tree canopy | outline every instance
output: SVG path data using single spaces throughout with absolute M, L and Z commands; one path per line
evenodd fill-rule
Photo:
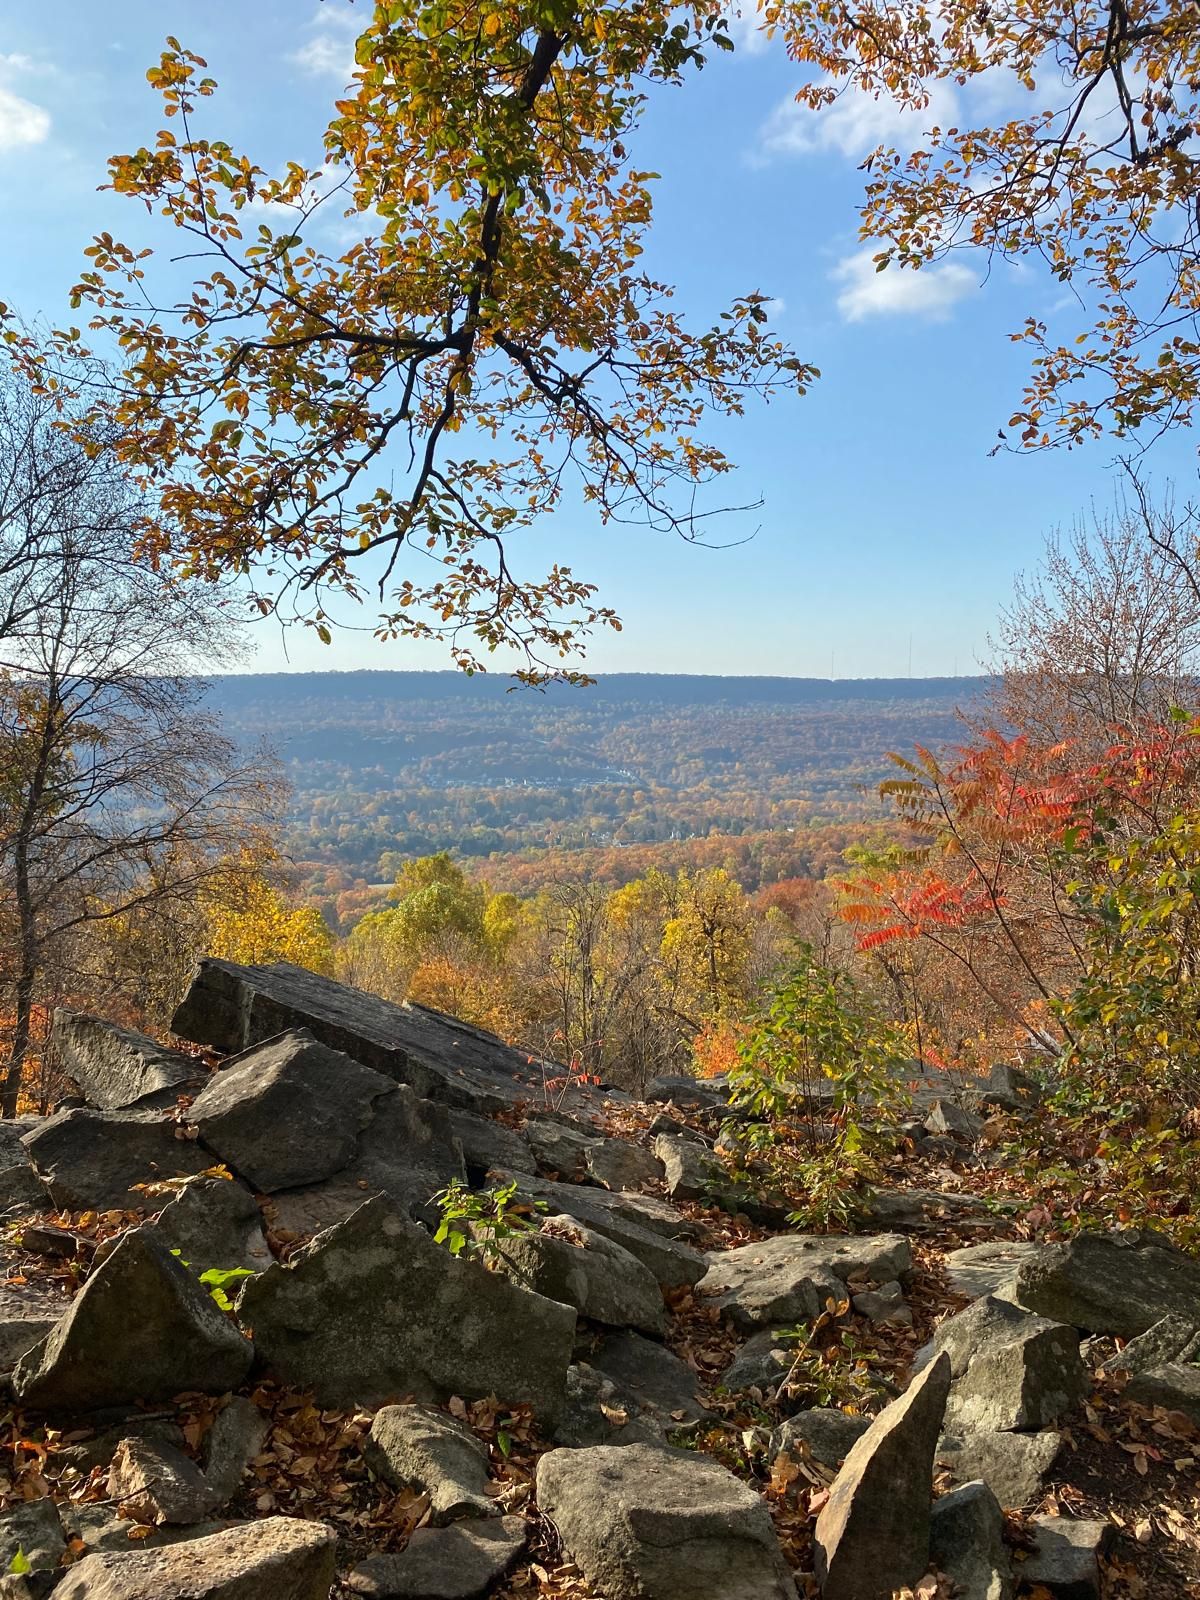
M 145 530 L 149 555 L 201 575 L 248 574 L 259 606 L 300 618 L 328 638 L 333 592 L 380 595 L 379 635 L 446 639 L 460 665 L 474 670 L 499 646 L 513 646 L 531 678 L 561 664 L 593 627 L 617 622 L 589 583 L 561 562 L 537 579 L 520 573 L 513 536 L 552 512 L 626 521 L 696 539 L 719 508 L 700 496 L 731 464 L 705 431 L 706 417 L 740 414 L 749 397 L 806 388 L 815 371 L 766 330 L 768 296 L 752 285 L 707 330 L 692 332 L 672 306 L 672 289 L 638 264 L 652 212 L 651 180 L 629 151 L 648 87 L 675 84 L 730 41 L 721 0 L 623 5 L 584 0 L 488 0 L 482 5 L 387 0 L 376 5 L 358 40 L 355 80 L 326 131 L 324 170 L 291 161 L 277 177 L 201 127 L 200 106 L 217 90 L 201 59 L 173 39 L 150 76 L 168 121 L 153 146 L 111 158 L 111 187 L 159 213 L 190 239 L 188 260 L 203 274 L 180 294 L 150 248 L 98 236 L 72 300 L 90 311 L 90 333 L 115 337 L 125 357 L 125 382 L 116 400 L 98 399 L 92 419 L 111 425 L 123 463 L 156 490 L 164 514 Z M 341 205 L 353 220 L 356 241 L 338 253 L 321 248 L 318 216 Z M 83 334 L 60 329 L 51 358 L 80 355 Z M 35 345 L 11 337 L 36 367 Z

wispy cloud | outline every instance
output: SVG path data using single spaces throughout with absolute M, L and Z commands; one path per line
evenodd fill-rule
M 38 70 L 36 64 L 31 58 L 16 54 L 0 54 L 0 153 L 44 142 L 50 135 L 52 123 L 50 113 L 43 107 L 26 98 L 8 85 L 11 80 L 32 74 Z
M 845 91 L 829 105 L 818 110 L 799 103 L 791 96 L 777 106 L 762 125 L 758 153 L 760 158 L 833 152 L 858 161 L 882 144 L 907 154 L 918 147 L 928 129 L 935 126 L 946 127 L 954 121 L 957 103 L 955 92 L 949 85 L 935 83 L 929 106 L 921 112 L 901 109 L 888 97 L 881 98 L 853 89 Z
M 830 275 L 841 287 L 837 296 L 837 308 L 846 322 L 857 322 L 878 316 L 918 316 L 933 321 L 946 320 L 957 303 L 979 289 L 978 276 L 969 268 L 957 262 L 914 270 L 896 266 L 877 272 L 872 249 L 868 247 L 843 259 Z
M 344 84 L 349 82 L 355 69 L 355 42 L 363 23 L 363 15 L 322 6 L 310 24 L 313 31 L 312 37 L 287 57 L 288 61 L 309 75 L 335 78 Z
M 771 41 L 763 30 L 760 0 L 728 0 L 725 9 L 729 35 L 739 52 L 751 55 L 761 55 L 769 49 Z

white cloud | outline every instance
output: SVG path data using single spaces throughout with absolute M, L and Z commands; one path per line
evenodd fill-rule
M 343 84 L 349 83 L 355 70 L 355 45 L 358 33 L 364 25 L 363 16 L 349 11 L 338 11 L 324 5 L 317 13 L 310 25 L 315 31 L 312 38 L 289 56 L 288 61 L 310 75 L 336 78 Z
M 728 0 L 725 9 L 729 35 L 738 51 L 750 55 L 761 55 L 769 49 L 771 40 L 763 30 L 760 0 Z
M 816 110 L 790 97 L 775 108 L 763 125 L 760 140 L 761 157 L 835 151 L 848 159 L 860 160 L 882 144 L 906 154 L 919 147 L 928 128 L 953 125 L 958 99 L 949 84 L 934 84 L 928 107 L 919 112 L 899 108 L 889 97 L 878 98 L 860 90 L 848 89 L 827 106 Z
M 956 303 L 979 289 L 978 276 L 964 265 L 953 263 L 917 269 L 892 267 L 877 273 L 873 257 L 876 252 L 868 247 L 843 259 L 830 276 L 842 286 L 837 296 L 837 308 L 847 322 L 858 322 L 874 316 L 913 315 L 934 321 L 945 320 Z
M 51 127 L 51 117 L 45 109 L 0 85 L 0 152 L 40 143 L 48 138 Z

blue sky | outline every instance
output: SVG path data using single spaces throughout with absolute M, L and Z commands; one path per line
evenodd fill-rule
M 678 305 L 705 326 L 740 292 L 756 289 L 778 298 L 778 330 L 824 374 L 806 398 L 784 400 L 722 427 L 718 437 L 739 467 L 734 497 L 766 502 L 753 519 L 728 525 L 731 539 L 757 526 L 753 541 L 720 551 L 593 525 L 566 512 L 529 545 L 528 567 L 556 556 L 598 583 L 626 628 L 597 640 L 588 660 L 593 669 L 815 675 L 905 675 L 921 675 L 974 671 L 1016 571 L 1036 563 L 1044 532 L 1113 497 L 1113 444 L 1032 457 L 988 454 L 1020 395 L 1026 356 L 1008 337 L 1028 315 L 1066 316 L 1056 283 L 1036 272 L 958 260 L 927 272 L 875 274 L 856 230 L 862 159 L 878 141 L 914 137 L 889 109 L 858 97 L 817 116 L 792 104 L 798 68 L 739 24 L 739 50 L 651 104 L 634 158 L 661 173 L 649 265 L 679 286 Z M 152 142 L 161 114 L 144 75 L 170 33 L 206 57 L 222 89 L 206 110 L 205 131 L 227 138 L 271 171 L 288 157 L 316 163 L 331 102 L 345 81 L 356 8 L 344 0 L 191 0 L 52 1 L 45 6 L 6 6 L 0 40 L 0 296 L 26 316 L 67 321 L 66 295 L 94 231 L 171 249 L 172 239 L 128 202 L 98 192 L 107 154 Z M 261 669 L 445 666 L 440 651 L 348 633 L 330 648 L 264 624 L 255 663 Z M 1182 437 L 1157 446 L 1154 477 L 1191 489 L 1195 447 Z M 947 94 L 932 115 L 967 112 Z

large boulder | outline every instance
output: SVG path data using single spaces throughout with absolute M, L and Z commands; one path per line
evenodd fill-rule
M 509 1236 L 496 1244 L 496 1267 L 522 1287 L 575 1308 L 583 1317 L 615 1327 L 632 1327 L 655 1335 L 665 1332 L 666 1314 L 662 1293 L 651 1270 L 623 1247 L 575 1218 L 551 1218 L 538 1233 L 531 1230 Z
M 952 1425 L 970 1431 L 1034 1431 L 1056 1423 L 1082 1399 L 1089 1390 L 1089 1375 L 1079 1351 L 1078 1333 L 1071 1327 L 1030 1315 L 1008 1340 L 980 1350 L 971 1359 L 963 1376 L 955 1382 L 951 1407 Z
M 193 1104 L 189 1115 L 205 1144 L 257 1191 L 267 1193 L 320 1181 L 343 1169 L 356 1153 L 359 1135 L 371 1120 L 375 1103 L 394 1089 L 390 1079 L 343 1054 L 320 1044 L 307 1031 L 293 1030 L 234 1057 L 215 1074 Z
M 1044 1479 L 1049 1475 L 1063 1448 L 1063 1436 L 1055 1429 L 1035 1433 L 972 1431 L 947 1431 L 938 1442 L 936 1461 L 948 1469 L 955 1482 L 962 1484 L 976 1480 L 984 1481 L 1004 1508 L 1021 1509 L 1040 1498 Z
M 23 1406 L 57 1412 L 160 1402 L 186 1390 L 220 1394 L 240 1384 L 254 1357 L 252 1348 L 191 1273 L 144 1227 L 126 1235 L 86 1282 L 54 1329 L 19 1360 L 12 1377 L 12 1389 Z
M 909 1241 L 897 1235 L 863 1237 L 809 1236 L 784 1235 L 709 1256 L 710 1268 L 698 1285 L 698 1293 L 710 1300 L 733 1326 L 744 1332 L 771 1326 L 788 1326 L 813 1319 L 824 1310 L 828 1300 L 848 1299 L 847 1278 L 862 1277 L 885 1283 L 908 1274 L 913 1263 Z
M 539 1417 L 552 1424 L 562 1408 L 575 1328 L 575 1310 L 526 1291 L 474 1261 L 455 1259 L 383 1196 L 366 1201 L 350 1218 L 316 1237 L 285 1265 L 277 1264 L 245 1284 L 237 1304 L 239 1321 L 252 1331 L 256 1349 L 282 1381 L 297 1388 L 312 1388 L 323 1405 L 373 1404 L 402 1395 L 441 1402 L 455 1394 L 472 1399 L 494 1395 L 506 1403 L 529 1402 Z
M 700 1396 L 697 1376 L 692 1368 L 666 1348 L 629 1330 L 602 1336 L 588 1358 L 593 1368 L 613 1383 L 620 1410 L 645 1424 L 653 1424 L 664 1437 L 689 1429 L 712 1419 L 712 1412 Z
M 162 1548 L 93 1553 L 70 1568 L 55 1592 L 55 1600 L 267 1600 L 327 1600 L 335 1574 L 335 1536 L 323 1524 L 284 1517 L 272 1517 Z
M 1195 1427 L 1200 1427 L 1200 1367 L 1186 1362 L 1171 1362 L 1141 1371 L 1133 1376 L 1125 1391 L 1126 1397 L 1146 1406 L 1160 1407 L 1183 1414 Z
M 912 1382 L 905 1394 L 886 1408 L 851 1449 L 818 1518 L 814 1534 L 815 1567 L 825 1600 L 889 1600 L 895 1590 L 914 1585 L 927 1570 L 930 1544 L 930 1489 L 934 1457 L 951 1381 L 950 1358 L 942 1353 Z
M 700 1454 L 643 1444 L 550 1451 L 538 1463 L 536 1486 L 539 1510 L 553 1522 L 566 1549 L 590 1585 L 609 1600 L 793 1600 L 795 1589 L 764 1500 L 715 1461 Z
M 137 1187 L 175 1178 L 195 1176 L 213 1164 L 212 1157 L 195 1142 L 176 1137 L 177 1128 L 156 1113 L 131 1110 L 109 1111 L 73 1107 L 47 1119 L 23 1136 L 22 1141 L 32 1163 L 60 1210 L 154 1209 L 156 1203 Z
M 1035 1542 L 1035 1548 L 1022 1565 L 1020 1573 L 1023 1585 L 1029 1585 L 1033 1593 L 1047 1592 L 1059 1600 L 1100 1600 L 1101 1590 L 1100 1558 L 1114 1538 L 1114 1525 L 1109 1521 L 1081 1520 L 1057 1516 L 1034 1517 L 1027 1527 Z
M 320 1042 L 400 1082 L 408 1083 L 420 1096 L 481 1113 L 504 1109 L 542 1089 L 542 1072 L 524 1055 L 494 1036 L 448 1016 L 414 1004 L 394 1004 L 293 965 L 247 966 L 208 958 L 199 964 L 188 992 L 172 1020 L 173 1031 L 181 1037 L 230 1053 L 243 1051 L 292 1028 L 305 1028 Z
M 488 1450 L 464 1424 L 442 1410 L 416 1404 L 385 1406 L 376 1412 L 363 1452 L 373 1471 L 393 1487 L 411 1487 L 429 1495 L 430 1520 L 438 1526 L 461 1518 L 499 1515 L 500 1503 L 487 1497 Z
M 1018 1266 L 1014 1295 L 1027 1309 L 1089 1332 L 1131 1338 L 1143 1333 L 1167 1314 L 1195 1317 L 1200 1298 L 1200 1262 L 1159 1235 L 1133 1229 L 1128 1232 L 1078 1234 L 1066 1243 L 1047 1246 Z
M 66 1075 L 90 1105 L 103 1110 L 123 1109 L 150 1100 L 170 1104 L 178 1093 L 205 1078 L 204 1067 L 194 1058 L 165 1047 L 150 1038 L 92 1016 L 59 1009 L 55 1012 L 50 1043 Z
M 708 1200 L 733 1190 L 734 1186 L 727 1170 L 717 1156 L 693 1139 L 661 1132 L 655 1140 L 654 1151 L 663 1168 L 667 1193 L 673 1200 L 688 1201 Z

